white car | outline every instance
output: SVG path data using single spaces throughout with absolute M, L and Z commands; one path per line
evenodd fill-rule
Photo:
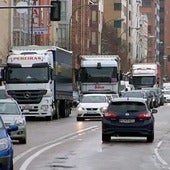
M 79 104 L 77 106 L 75 112 L 76 110 L 77 116 L 77 121 L 84 121 L 86 119 L 101 119 L 103 116 L 103 109 L 104 111 L 107 107 L 109 103 L 109 98 L 104 94 L 84 94 L 80 100 Z
M 26 144 L 26 120 L 24 114 L 23 116 L 20 108 L 17 102 L 12 98 L 7 98 L 5 99 L 0 99 L 0 115 L 2 118 L 4 122 L 6 127 L 9 127 L 11 125 L 16 125 L 18 126 L 18 130 L 10 133 L 10 136 L 12 140 L 17 140 L 20 142 L 18 143 Z
M 163 90 L 164 101 L 167 103 L 169 103 L 170 101 L 170 90 Z

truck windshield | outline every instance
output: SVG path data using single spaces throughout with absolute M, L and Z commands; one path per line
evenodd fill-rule
M 86 67 L 85 69 L 85 67 L 81 69 L 80 77 L 80 81 L 83 82 L 117 82 L 117 67 L 103 67 L 99 68 L 93 67 Z
M 134 76 L 133 79 L 133 84 L 136 85 L 146 85 L 153 86 L 156 82 L 156 78 L 153 76 Z
M 9 83 L 47 83 L 49 79 L 49 71 L 48 67 L 42 67 L 44 68 L 37 67 L 39 68 L 33 67 L 25 67 L 23 68 L 8 68 L 7 73 L 7 77 L 6 82 Z

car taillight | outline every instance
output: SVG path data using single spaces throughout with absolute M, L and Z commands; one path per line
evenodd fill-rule
M 151 113 L 149 112 L 145 112 L 138 114 L 137 118 L 138 117 L 140 119 L 147 120 L 151 118 Z
M 103 116 L 106 118 L 110 118 L 115 119 L 117 116 L 117 114 L 112 112 L 105 112 Z

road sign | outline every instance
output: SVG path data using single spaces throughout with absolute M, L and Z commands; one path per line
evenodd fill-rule
M 48 28 L 46 27 L 34 27 L 33 30 L 33 32 L 35 35 L 48 34 Z

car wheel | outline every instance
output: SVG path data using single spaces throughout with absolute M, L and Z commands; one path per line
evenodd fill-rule
M 110 142 L 111 138 L 111 136 L 106 134 L 102 134 L 102 141 L 105 142 Z
M 152 134 L 147 136 L 147 141 L 148 143 L 152 143 L 154 140 L 154 133 L 152 133 Z
M 10 170 L 13 170 L 13 160 L 12 158 L 10 166 Z
M 84 121 L 84 118 L 82 117 L 77 117 L 77 121 Z
M 19 143 L 22 144 L 26 144 L 26 138 L 21 138 L 20 140 L 19 138 Z

